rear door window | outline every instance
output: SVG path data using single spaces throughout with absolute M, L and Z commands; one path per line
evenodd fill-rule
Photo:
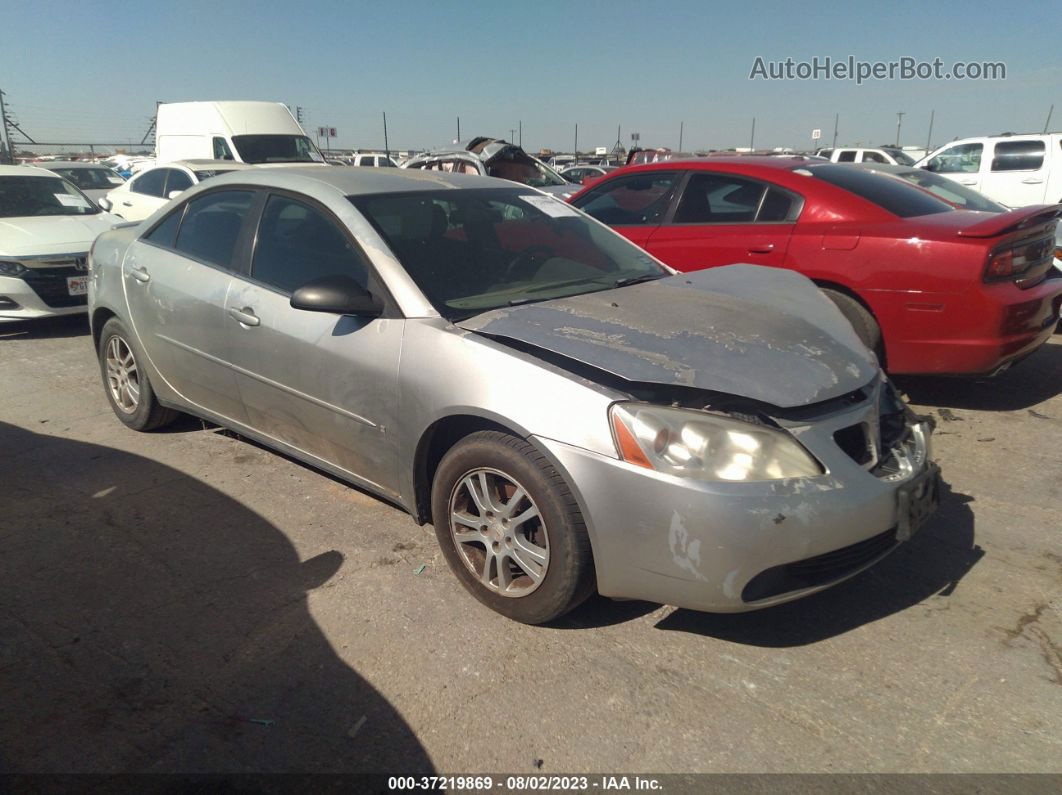
M 363 287 L 368 289 L 368 265 L 362 255 L 330 218 L 310 205 L 284 196 L 272 195 L 268 200 L 261 218 L 251 268 L 251 276 L 257 281 L 289 294 L 308 283 L 322 277 L 338 275 L 350 277 Z
M 188 204 L 176 238 L 175 248 L 178 252 L 207 263 L 231 270 L 238 270 L 233 259 L 239 234 L 250 207 L 253 195 L 252 191 L 217 191 L 191 200 Z
M 1042 167 L 1046 150 L 1044 142 L 1039 140 L 996 142 L 990 171 L 996 172 L 1005 171 L 1036 171 Z
M 863 152 L 862 162 L 885 163 L 889 162 L 884 156 L 877 152 L 868 150 Z
M 843 150 L 838 153 L 838 155 L 835 162 L 855 162 L 857 152 L 854 150 Z
M 721 224 L 750 223 L 754 221 L 767 185 L 727 174 L 707 173 L 694 173 L 689 178 L 673 219 L 676 224 L 703 224 L 712 223 Z
M 171 191 L 185 191 L 194 184 L 188 174 L 181 170 L 177 169 L 168 169 L 168 176 L 164 195 L 168 197 Z
M 147 171 L 133 179 L 130 187 L 130 191 L 146 195 L 161 198 L 164 196 L 164 190 L 166 174 L 169 169 L 160 168 Z
M 669 204 L 680 172 L 662 172 L 654 171 L 616 179 L 595 187 L 579 198 L 574 204 L 597 220 L 612 226 L 645 225 L 658 223 Z

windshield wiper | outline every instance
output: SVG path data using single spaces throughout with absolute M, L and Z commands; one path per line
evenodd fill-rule
M 664 278 L 664 274 L 643 274 L 639 276 L 626 277 L 619 279 L 614 282 L 614 287 L 618 288 L 660 279 Z

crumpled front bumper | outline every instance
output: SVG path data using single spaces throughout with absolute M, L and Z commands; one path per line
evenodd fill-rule
M 876 396 L 863 405 L 788 427 L 821 462 L 827 473 L 815 478 L 752 483 L 704 482 L 670 476 L 552 440 L 534 439 L 573 485 L 591 536 L 599 592 L 606 596 L 637 599 L 713 612 L 738 612 L 785 602 L 826 588 L 867 568 L 898 546 L 901 522 L 899 493 L 924 479 L 935 490 L 938 470 L 929 460 L 928 439 L 932 424 L 912 418 L 907 430 L 918 429 L 917 465 L 892 468 L 890 480 L 876 475 L 867 465 L 860 465 L 839 447 L 832 434 L 856 423 L 867 422 L 877 430 Z M 908 444 L 915 445 L 914 434 L 908 433 Z

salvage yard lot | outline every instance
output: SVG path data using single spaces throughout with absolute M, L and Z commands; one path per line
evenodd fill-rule
M 1025 362 L 996 380 L 903 379 L 899 383 L 918 411 L 938 417 L 935 453 L 949 485 L 939 513 L 913 540 L 869 572 L 814 597 L 757 613 L 723 616 L 596 598 L 553 627 L 516 625 L 473 601 L 446 568 L 431 531 L 391 506 L 293 461 L 190 418 L 158 434 L 138 434 L 121 427 L 105 400 L 83 318 L 0 327 L 0 712 L 0 772 L 374 770 L 388 773 L 767 771 L 1062 771 L 1062 544 L 1062 334 Z

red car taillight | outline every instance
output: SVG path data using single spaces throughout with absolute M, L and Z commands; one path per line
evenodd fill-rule
M 1050 238 L 1045 238 L 1023 242 L 993 251 L 989 256 L 984 275 L 984 281 L 992 281 L 1015 278 L 1054 255 L 1054 241 Z

